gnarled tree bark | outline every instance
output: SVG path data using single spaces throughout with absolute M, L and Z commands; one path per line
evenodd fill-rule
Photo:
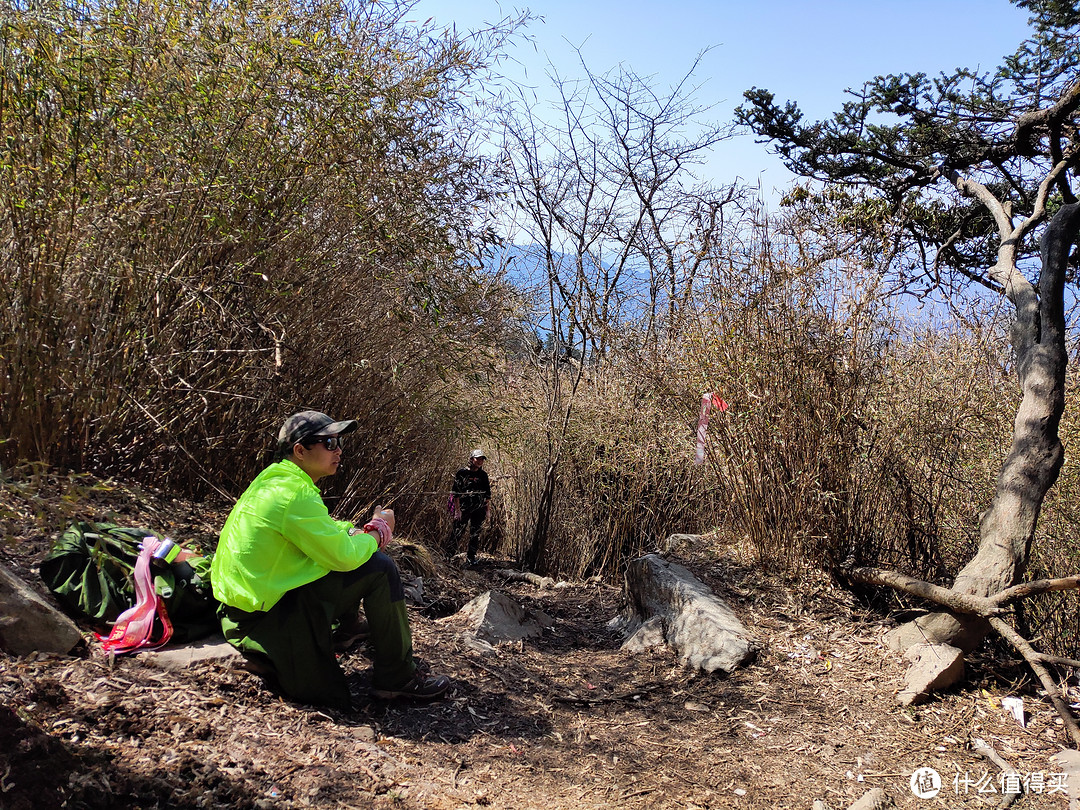
M 993 502 L 980 518 L 980 543 L 977 553 L 955 578 L 952 591 L 986 597 L 1016 584 L 1025 571 L 1039 514 L 1046 494 L 1058 479 L 1065 453 L 1057 431 L 1064 408 L 1065 369 L 1067 360 L 1063 293 L 1068 257 L 1080 231 L 1080 203 L 1062 206 L 1052 217 L 1042 238 L 1042 271 L 1037 292 L 1020 274 L 1009 254 L 1009 240 L 1004 228 L 998 266 L 1009 263 L 1004 288 L 1016 309 L 1012 335 L 1023 398 L 1015 420 L 1011 450 L 999 473 Z M 984 617 L 937 611 L 906 624 L 889 634 L 889 644 L 900 650 L 917 643 L 948 644 L 970 652 L 991 629 Z

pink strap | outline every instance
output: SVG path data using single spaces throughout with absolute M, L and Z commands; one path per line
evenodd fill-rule
M 150 567 L 150 562 L 154 552 L 165 542 L 153 536 L 146 536 L 140 546 L 140 552 L 135 564 L 134 575 L 136 594 L 136 604 L 119 615 L 108 637 L 95 634 L 106 652 L 121 654 L 143 649 L 153 649 L 167 644 L 172 634 L 172 628 L 163 601 L 156 592 Z M 153 638 L 155 620 L 161 618 L 162 632 L 160 637 Z
M 697 439 L 694 465 L 703 465 L 705 454 L 705 440 L 709 417 L 710 407 L 714 407 L 720 412 L 726 411 L 729 406 L 717 393 L 707 392 L 702 395 L 701 409 L 697 429 Z
M 388 524 L 382 518 L 374 517 L 364 527 L 364 531 L 378 535 L 379 539 L 378 548 L 381 549 L 386 545 L 390 543 L 392 539 L 392 532 Z

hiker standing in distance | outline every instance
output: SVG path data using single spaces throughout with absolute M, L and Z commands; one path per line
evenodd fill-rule
M 378 508 L 363 529 L 330 516 L 316 485 L 320 479 L 335 474 L 341 460 L 343 436 L 358 429 L 356 420 L 335 421 L 322 412 L 306 411 L 292 415 L 279 430 L 276 460 L 256 477 L 231 510 L 222 530 L 212 564 L 211 581 L 215 597 L 221 602 L 218 614 L 226 639 L 243 654 L 250 670 L 261 675 L 294 700 L 349 710 L 352 706 L 348 682 L 334 654 L 364 633 L 370 635 L 374 652 L 372 694 L 381 698 L 435 699 L 445 693 L 451 682 L 444 676 L 429 676 L 417 670 L 401 580 L 396 564 L 382 549 L 391 541 L 395 520 L 393 510 Z M 358 613 L 362 601 L 369 626 L 362 629 Z
M 467 565 L 475 565 L 479 544 L 479 537 L 482 524 L 487 515 L 491 492 L 489 478 L 483 467 L 486 458 L 482 450 L 476 449 L 471 452 L 468 466 L 462 468 L 456 473 L 452 488 L 452 498 L 454 502 L 454 518 L 450 546 L 453 551 L 457 550 L 467 525 L 470 533 L 467 549 Z

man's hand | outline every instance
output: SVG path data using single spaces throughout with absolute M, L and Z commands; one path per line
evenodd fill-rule
M 380 506 L 376 506 L 372 516 L 372 518 L 380 518 L 386 522 L 392 532 L 395 527 L 395 517 L 392 509 L 384 509 Z

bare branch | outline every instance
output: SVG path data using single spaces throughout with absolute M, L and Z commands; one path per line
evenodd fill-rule
M 956 170 L 945 168 L 941 173 L 948 178 L 962 195 L 978 200 L 992 215 L 997 226 L 1000 240 L 1004 242 L 1014 234 L 1014 227 L 1011 217 L 999 199 L 983 184 L 961 175 Z
M 1060 688 L 1044 665 L 1041 655 L 1010 625 L 1002 619 L 994 617 L 989 619 L 991 626 L 1011 645 L 1023 656 L 1037 676 L 1062 720 L 1075 746 L 1080 747 L 1080 727 L 1060 694 Z
M 1062 160 L 1055 165 L 1042 181 L 1039 186 L 1033 211 L 1015 230 L 1015 238 L 1018 243 L 1039 222 L 1046 216 L 1046 205 L 1051 186 L 1060 178 L 1071 163 L 1068 161 Z
M 970 742 L 973 750 L 997 766 L 1004 775 L 1014 775 L 1019 776 L 1019 772 L 1014 768 L 990 746 L 987 742 L 980 738 L 972 738 Z M 997 806 L 999 810 L 1003 810 L 1013 804 L 1022 793 L 1016 792 L 1003 795 Z
M 989 597 L 989 601 L 997 605 L 1008 605 L 1027 597 L 1048 592 L 1076 589 L 1080 587 L 1080 576 L 1071 576 L 1071 577 L 1033 581 L 1016 585 Z
M 1019 117 L 1014 134 L 1014 142 L 1018 144 L 1032 143 L 1038 138 L 1034 131 L 1042 125 L 1058 128 L 1068 117 L 1080 107 L 1080 82 L 1076 82 L 1064 91 L 1055 104 L 1047 108 L 1032 111 Z

